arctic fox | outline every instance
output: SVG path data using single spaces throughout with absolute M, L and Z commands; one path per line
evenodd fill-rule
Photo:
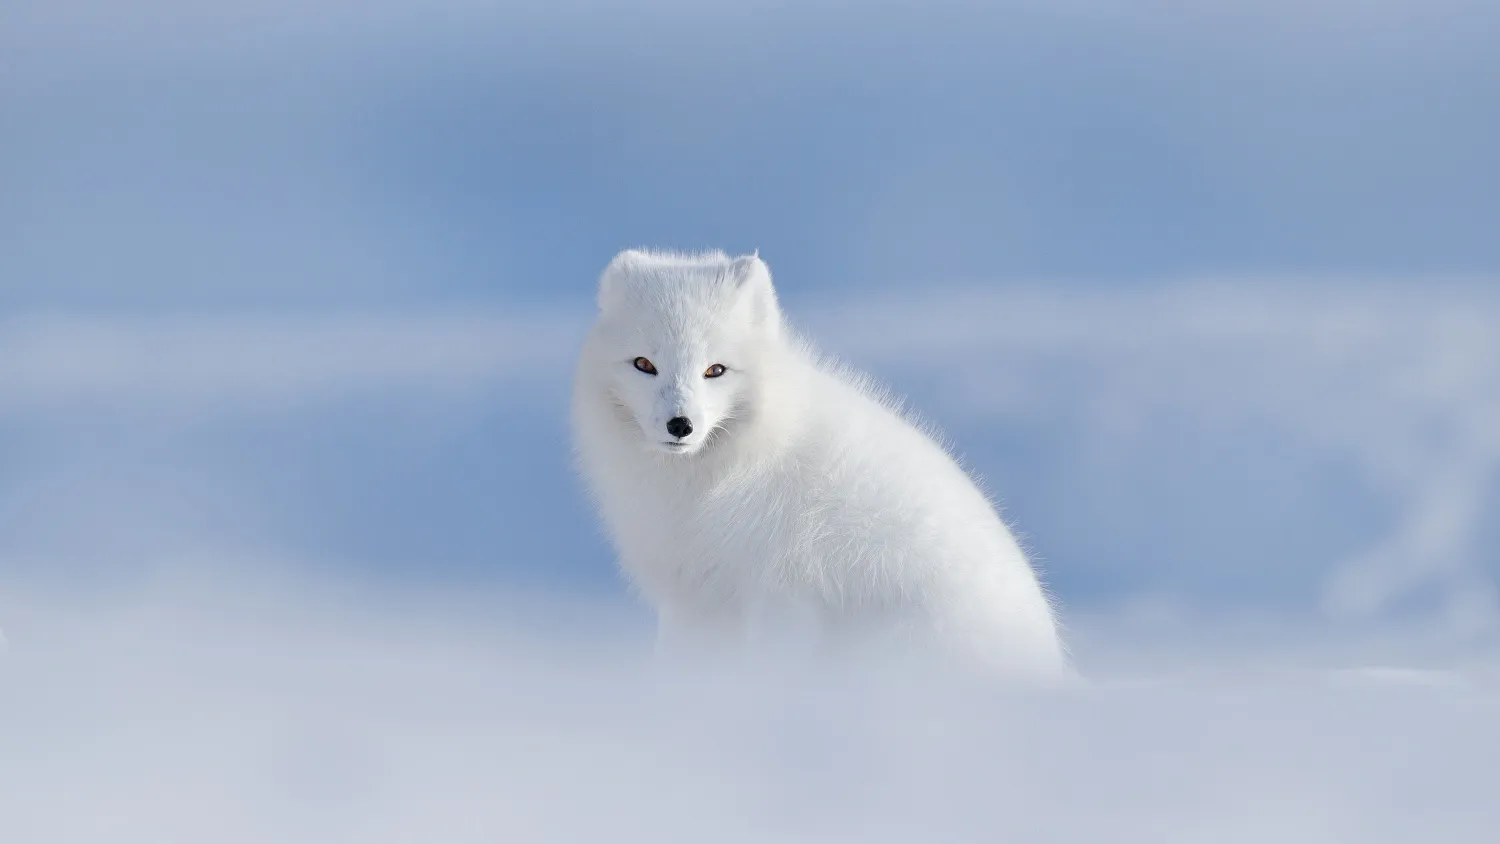
M 658 613 L 658 648 L 745 641 L 757 625 L 780 625 L 776 613 L 812 623 L 820 642 L 846 642 L 872 630 L 895 633 L 882 641 L 936 648 L 941 662 L 973 666 L 1008 676 L 1073 677 L 1051 607 L 1032 567 L 990 502 L 944 448 L 910 421 L 868 379 L 822 358 L 785 323 L 766 263 L 760 257 L 626 250 L 614 258 L 598 279 L 598 316 L 583 346 L 574 383 L 573 422 L 577 459 L 629 580 Z

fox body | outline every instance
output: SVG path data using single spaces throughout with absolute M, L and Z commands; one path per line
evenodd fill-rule
M 987 497 L 946 450 L 868 379 L 822 357 L 784 321 L 767 264 L 759 257 L 626 250 L 611 262 L 598 281 L 598 316 L 584 343 L 574 381 L 573 422 L 577 459 L 629 580 L 658 613 L 660 647 L 694 649 L 744 641 L 783 625 L 814 633 L 823 644 L 872 641 L 934 649 L 947 660 L 1013 673 L 1056 678 L 1071 675 L 1052 608 L 1027 558 Z

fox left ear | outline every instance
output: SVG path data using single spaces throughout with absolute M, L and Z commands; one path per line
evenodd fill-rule
M 729 275 L 735 288 L 740 306 L 750 309 L 752 323 L 778 328 L 782 319 L 769 268 L 759 256 L 757 251 L 753 254 L 736 258 L 731 262 Z
M 625 277 L 638 270 L 646 255 L 640 249 L 625 249 L 615 256 L 600 275 L 597 288 L 596 299 L 599 310 L 605 312 L 612 310 L 618 302 Z

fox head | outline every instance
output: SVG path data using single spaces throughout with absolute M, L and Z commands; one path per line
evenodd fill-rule
M 642 447 L 664 454 L 693 455 L 731 432 L 748 415 L 757 384 L 782 332 L 782 320 L 768 267 L 757 254 L 732 258 L 721 252 L 693 255 L 627 250 L 615 257 L 601 275 L 597 295 L 599 315 L 591 337 L 592 350 L 587 360 L 613 402 L 622 423 L 638 429 Z

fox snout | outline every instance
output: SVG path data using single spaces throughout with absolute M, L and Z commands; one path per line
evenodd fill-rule
M 691 420 L 684 416 L 675 416 L 667 421 L 665 427 L 669 435 L 675 438 L 680 439 L 687 437 L 693 432 L 693 426 Z

